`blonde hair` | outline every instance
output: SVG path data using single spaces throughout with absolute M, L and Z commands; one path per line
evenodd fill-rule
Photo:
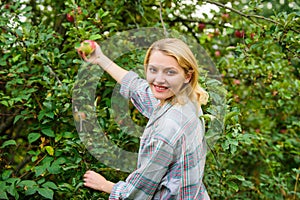
M 185 87 L 185 92 L 192 101 L 196 102 L 199 106 L 207 104 L 208 99 L 209 95 L 200 85 L 198 81 L 199 75 L 198 67 L 196 59 L 192 52 L 186 43 L 179 39 L 175 38 L 165 38 L 167 39 L 162 39 L 155 42 L 150 46 L 146 54 L 144 62 L 145 70 L 147 70 L 147 67 L 151 53 L 155 50 L 158 50 L 162 52 L 167 55 L 174 57 L 185 72 L 186 74 L 191 73 L 191 78 L 189 83 L 189 87 Z M 178 94 L 177 97 L 177 101 L 181 104 Z

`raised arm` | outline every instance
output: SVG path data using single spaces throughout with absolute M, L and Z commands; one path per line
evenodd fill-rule
M 121 82 L 124 77 L 128 72 L 128 71 L 122 68 L 115 63 L 109 58 L 105 55 L 103 53 L 100 47 L 97 43 L 95 43 L 96 47 L 95 51 L 87 57 L 83 52 L 79 51 L 78 52 L 81 57 L 86 61 L 91 63 L 99 65 L 101 67 L 108 73 L 119 83 L 121 83 Z

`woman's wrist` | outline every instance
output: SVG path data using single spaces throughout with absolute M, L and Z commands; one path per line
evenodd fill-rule
M 107 70 L 110 66 L 111 65 L 113 64 L 113 60 L 112 62 L 106 55 L 103 54 L 101 55 L 96 58 L 96 62 L 100 67 L 106 71 L 107 71 Z
M 94 61 L 92 63 L 96 64 L 101 66 L 101 60 L 102 60 L 104 56 L 102 53 L 101 55 L 97 55 L 94 59 Z
M 101 189 L 102 191 L 107 193 L 110 194 L 111 193 L 113 188 L 115 184 L 115 183 L 108 181 L 106 181 L 105 184 L 103 184 Z

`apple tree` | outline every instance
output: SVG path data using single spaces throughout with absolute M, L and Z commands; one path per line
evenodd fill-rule
M 115 182 L 125 179 L 129 173 L 112 168 L 94 157 L 80 138 L 76 127 L 76 123 L 91 117 L 86 112 L 74 112 L 72 94 L 78 90 L 76 81 L 84 63 L 79 57 L 75 48 L 84 40 L 93 40 L 102 43 L 120 33 L 145 27 L 163 28 L 167 32 L 175 31 L 181 35 L 188 36 L 201 45 L 214 63 L 220 75 L 216 80 L 209 80 L 202 76 L 199 80 L 210 93 L 210 104 L 203 107 L 208 133 L 215 132 L 214 116 L 219 112 L 213 102 L 222 101 L 224 115 L 220 122 L 221 130 L 215 143 L 209 147 L 205 171 L 204 181 L 211 199 L 300 199 L 299 179 L 300 167 L 300 125 L 299 121 L 300 84 L 299 80 L 300 72 L 300 35 L 300 16 L 299 2 L 287 0 L 273 0 L 269 1 L 253 0 L 237 1 L 233 0 L 181 1 L 163 0 L 159 1 L 107 0 L 100 1 L 72 0 L 61 1 L 55 0 L 34 1 L 30 0 L 5 0 L 0 3 L 1 10 L 0 25 L 0 162 L 0 199 L 107 199 L 108 195 L 84 188 L 82 178 L 87 169 L 92 169 L 101 173 L 108 179 Z M 125 121 L 115 121 L 111 100 L 116 83 L 111 77 L 104 73 L 96 84 L 97 90 L 92 103 L 96 105 L 97 119 L 101 125 L 107 138 L 122 148 L 137 152 L 139 139 L 130 136 L 118 126 Z M 143 63 L 144 50 L 136 49 L 116 58 L 115 62 L 129 70 Z M 148 121 L 130 106 L 130 117 L 136 124 L 143 125 Z M 112 41 L 110 47 L 117 50 L 120 41 Z M 130 47 L 132 37 L 121 41 Z M 101 149 L 97 151 L 104 153 L 110 149 Z M 149 38 L 157 33 L 148 33 Z

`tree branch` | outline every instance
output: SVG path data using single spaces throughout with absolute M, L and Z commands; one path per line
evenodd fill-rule
M 232 11 L 233 12 L 234 12 L 252 21 L 252 17 L 261 19 L 272 22 L 273 23 L 281 25 L 280 23 L 276 21 L 262 16 L 256 15 L 249 15 L 235 9 L 227 6 L 218 2 L 215 2 L 210 0 L 206 0 L 204 1 L 218 6 Z
M 225 28 L 233 28 L 229 26 L 228 26 L 225 24 L 224 23 L 220 24 L 216 23 L 212 21 L 206 22 L 208 21 L 200 21 L 197 19 L 184 19 L 179 16 L 175 16 L 177 17 L 173 19 L 168 19 L 165 21 L 173 23 L 176 22 L 180 22 L 184 24 L 185 26 L 186 22 L 191 23 L 200 23 L 202 22 L 206 24 L 206 25 L 210 25 L 214 26 L 218 25 L 218 26 L 222 25 Z
M 1 134 L 5 132 L 7 129 L 13 125 L 13 122 L 15 117 L 21 110 L 22 109 L 18 109 L 16 110 L 8 116 L 5 117 L 4 121 L 1 121 L 0 128 L 0 132 Z M 6 114 L 1 114 L 0 116 L 4 116 Z
M 297 187 L 299 178 L 299 174 L 297 174 L 296 177 L 296 182 L 294 188 L 294 193 L 295 191 L 293 198 L 296 199 L 297 188 L 299 187 Z M 300 170 L 300 166 L 298 169 Z
M 51 75 L 53 75 L 56 79 L 59 84 L 62 85 L 62 83 L 57 75 L 52 68 L 48 65 L 45 66 L 49 69 Z
M 168 37 L 168 33 L 166 29 L 162 15 L 162 5 L 161 0 L 160 1 L 160 10 L 159 8 L 160 14 L 160 18 L 163 28 L 165 37 Z
M 227 6 L 218 2 L 216 2 L 209 0 L 205 0 L 205 2 L 213 4 L 236 13 L 249 20 L 255 23 L 256 24 L 258 23 L 254 21 L 253 18 L 255 18 L 263 20 L 274 23 L 274 24 L 284 26 L 284 25 L 279 22 L 269 18 L 263 17 L 265 16 L 256 15 L 252 15 L 246 14 L 240 11 L 233 8 Z M 297 33 L 300 33 L 299 31 L 294 29 L 291 27 L 290 29 Z

